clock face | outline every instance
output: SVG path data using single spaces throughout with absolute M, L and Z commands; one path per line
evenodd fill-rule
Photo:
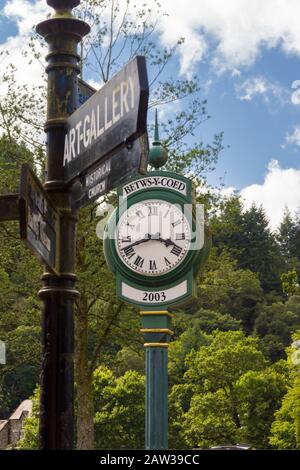
M 180 207 L 163 200 L 151 199 L 133 205 L 126 210 L 121 216 L 117 226 L 115 243 L 118 254 L 125 265 L 133 271 L 149 276 L 157 276 L 165 274 L 173 270 L 182 263 L 189 251 L 191 240 L 191 228 L 187 220 Z

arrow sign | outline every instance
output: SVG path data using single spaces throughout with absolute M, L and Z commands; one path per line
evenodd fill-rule
M 92 96 L 98 91 L 95 89 L 90 85 L 86 82 L 80 78 L 78 78 L 77 80 L 77 84 L 78 94 L 77 92 L 78 98 L 78 108 L 82 105 Z
M 20 235 L 25 244 L 41 262 L 43 262 L 54 274 L 58 274 L 58 243 L 60 216 L 38 179 L 31 169 L 28 164 L 23 164 L 21 170 L 20 197 L 19 202 L 20 224 Z
M 145 58 L 139 55 L 130 62 L 116 75 L 69 117 L 67 123 L 67 132 L 65 138 L 64 155 L 63 162 L 65 183 L 70 183 L 77 177 L 81 175 L 93 165 L 97 164 L 107 156 L 120 149 L 146 132 L 146 124 L 149 90 Z
M 72 192 L 72 208 L 77 210 L 84 207 L 90 203 L 98 199 L 101 195 L 105 194 L 111 190 L 124 183 L 138 172 L 145 174 L 147 170 L 148 148 L 148 139 L 147 134 L 145 134 L 133 142 L 131 148 L 124 147 L 121 150 L 107 158 L 88 172 L 73 185 Z

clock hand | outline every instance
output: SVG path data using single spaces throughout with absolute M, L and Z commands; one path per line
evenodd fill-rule
M 160 241 L 165 244 L 166 248 L 167 247 L 169 246 L 172 245 L 180 249 L 182 248 L 178 246 L 175 242 L 170 239 L 172 238 L 164 239 L 163 239 L 159 237 L 158 240 L 159 241 Z
M 137 245 L 141 244 L 150 240 L 151 240 L 151 236 L 148 234 L 147 233 L 143 239 L 140 239 L 131 244 L 126 246 L 123 248 L 120 249 L 124 250 L 130 248 Z

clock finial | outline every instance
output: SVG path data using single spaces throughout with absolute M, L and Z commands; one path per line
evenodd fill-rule
M 148 162 L 153 168 L 157 169 L 164 165 L 167 161 L 168 157 L 168 153 L 166 149 L 162 144 L 159 138 L 159 127 L 158 123 L 157 108 L 155 111 L 155 120 L 154 141 L 152 142 L 152 146 L 150 149 Z

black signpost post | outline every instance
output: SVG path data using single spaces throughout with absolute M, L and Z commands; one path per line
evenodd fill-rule
M 97 92 L 77 76 L 80 72 L 77 45 L 90 30 L 89 24 L 73 16 L 72 9 L 80 4 L 80 0 L 46 0 L 56 10 L 51 17 L 37 25 L 36 30 L 49 44 L 49 52 L 47 56 L 48 92 L 47 120 L 45 124 L 47 143 L 46 178 L 43 186 L 27 163 L 22 166 L 19 193 L 0 196 L 0 221 L 19 220 L 21 239 L 45 266 L 46 270 L 42 277 L 44 285 L 38 294 L 44 303 L 42 319 L 42 362 L 41 381 L 39 447 L 45 450 L 68 450 L 74 448 L 74 301 L 79 294 L 75 287 L 75 252 L 77 211 L 138 173 L 144 174 L 147 170 L 148 144 L 146 121 L 149 92 L 145 58 L 137 56 Z

